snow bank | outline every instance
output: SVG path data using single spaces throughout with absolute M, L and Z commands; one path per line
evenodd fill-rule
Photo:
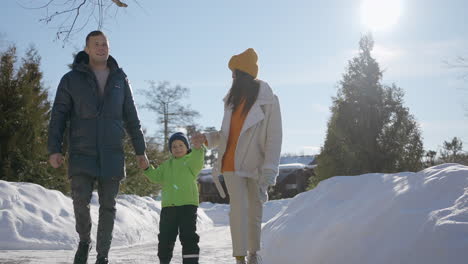
M 25 183 L 12 183 L 4 181 L 0 181 L 0 249 L 69 249 L 78 242 L 74 232 L 74 216 L 71 200 L 58 191 L 52 191 L 35 184 Z
M 0 249 L 50 249 L 74 249 L 78 242 L 78 237 L 75 231 L 75 224 L 72 200 L 58 191 L 49 190 L 35 184 L 0 181 Z M 157 237 L 161 205 L 160 201 L 156 201 L 149 197 L 141 197 L 133 195 L 119 195 L 117 199 L 117 211 L 113 236 L 113 246 L 127 246 L 150 242 L 157 242 Z M 92 238 L 95 242 L 99 207 L 97 194 L 93 193 L 91 204 L 91 215 L 93 223 L 92 232 Z M 212 222 L 203 211 L 199 209 L 197 223 L 197 228 L 202 231 L 213 226 Z
M 264 262 L 271 264 L 287 263 L 306 264 L 314 263 L 339 264 L 346 263 L 373 264 L 422 263 L 427 264 L 454 263 L 466 263 L 468 256 L 468 167 L 456 164 L 445 164 L 429 168 L 417 173 L 377 174 L 368 174 L 357 176 L 334 177 L 323 182 L 315 189 L 297 196 L 291 200 L 288 207 L 263 227 L 263 250 Z

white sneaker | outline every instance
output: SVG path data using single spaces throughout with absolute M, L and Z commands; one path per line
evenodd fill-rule
M 249 253 L 247 259 L 247 264 L 261 264 L 263 263 L 261 257 L 261 256 L 256 253 Z

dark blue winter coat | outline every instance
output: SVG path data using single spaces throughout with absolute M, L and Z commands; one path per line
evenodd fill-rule
M 69 165 L 68 174 L 70 178 L 76 175 L 88 175 L 94 177 L 120 179 L 125 178 L 125 169 L 123 141 L 126 130 L 130 137 L 135 151 L 137 155 L 143 155 L 146 147 L 137 112 L 132 95 L 132 91 L 125 73 L 118 65 L 114 58 L 110 56 L 107 63 L 110 70 L 109 76 L 104 91 L 104 95 L 100 98 L 97 79 L 89 66 L 89 56 L 82 50 L 77 54 L 73 63 L 72 70 L 63 76 L 58 87 L 52 110 L 49 127 L 48 148 L 49 154 L 62 153 L 63 137 L 67 121 L 69 121 Z

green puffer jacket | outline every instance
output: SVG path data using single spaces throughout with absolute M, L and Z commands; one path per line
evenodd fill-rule
M 185 205 L 199 205 L 199 195 L 197 183 L 197 177 L 203 167 L 204 163 L 205 150 L 203 146 L 199 149 L 192 149 L 192 152 L 180 158 L 171 157 L 170 159 L 164 162 L 155 169 L 152 165 L 144 173 L 151 182 L 162 184 L 162 207 L 178 206 Z

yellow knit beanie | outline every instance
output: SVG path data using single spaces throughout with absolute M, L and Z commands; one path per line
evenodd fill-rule
M 258 71 L 258 67 L 257 63 L 258 57 L 254 49 L 252 48 L 248 48 L 248 49 L 241 53 L 237 55 L 232 56 L 230 60 L 228 65 L 232 72 L 236 69 L 247 73 L 255 78 L 257 77 Z

